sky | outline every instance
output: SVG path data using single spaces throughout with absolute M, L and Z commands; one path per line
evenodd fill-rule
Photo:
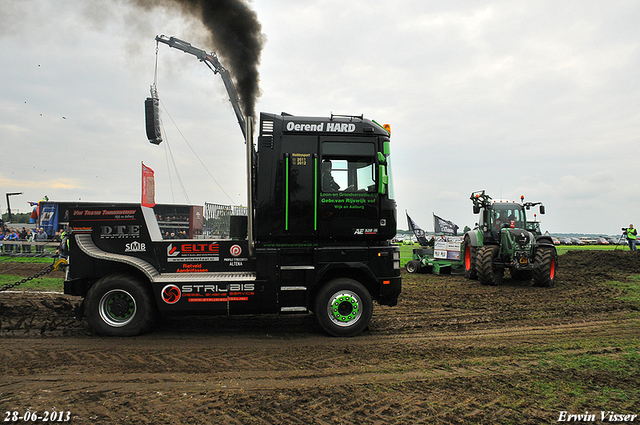
M 433 231 L 433 213 L 462 227 L 476 224 L 469 195 L 481 189 L 495 199 L 542 201 L 546 209 L 541 228 L 552 233 L 619 234 L 622 227 L 640 224 L 640 165 L 638 161 L 640 118 L 640 1 L 536 1 L 314 0 L 254 0 L 247 5 L 256 12 L 265 41 L 259 64 L 261 94 L 256 111 L 315 116 L 335 114 L 361 115 L 391 125 L 391 153 L 399 229 L 407 229 L 405 211 L 423 230 Z M 0 13 L 0 188 L 6 192 L 24 192 L 10 198 L 12 212 L 30 212 L 29 200 L 76 201 L 141 202 L 141 162 L 155 170 L 156 202 L 202 205 L 206 202 L 246 206 L 246 176 L 243 139 L 221 79 L 195 58 L 163 44 L 157 50 L 157 85 L 166 140 L 159 147 L 146 141 L 143 104 L 155 79 L 156 35 L 175 36 L 214 53 L 201 22 L 170 7 L 140 8 L 125 0 L 15 0 L 4 0 Z M 6 197 L 1 196 L 0 209 L 6 213 Z

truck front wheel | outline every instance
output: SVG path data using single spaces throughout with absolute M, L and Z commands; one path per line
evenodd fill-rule
M 326 332 L 334 336 L 352 337 L 356 335 L 366 328 L 372 316 L 373 305 L 371 297 L 366 288 L 359 282 L 349 278 L 338 278 L 329 282 L 320 289 L 315 301 L 315 313 L 319 324 Z
M 152 298 L 148 291 L 141 282 L 129 275 L 119 274 L 105 277 L 96 282 L 88 291 L 86 302 L 87 319 L 91 327 L 99 334 L 110 336 L 132 336 L 141 334 L 147 331 L 154 322 L 156 314 Z

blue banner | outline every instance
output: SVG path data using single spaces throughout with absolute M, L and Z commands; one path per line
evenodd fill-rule
M 58 205 L 51 203 L 47 203 L 40 206 L 40 223 L 39 227 L 42 227 L 47 234 L 49 238 L 52 238 L 57 230 L 58 224 Z

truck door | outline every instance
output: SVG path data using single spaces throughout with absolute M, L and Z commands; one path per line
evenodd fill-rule
M 318 230 L 321 238 L 345 238 L 378 236 L 379 228 L 379 208 L 377 180 L 376 145 L 370 138 L 323 137 L 320 142 L 321 146 L 321 164 L 319 168 L 319 178 L 320 182 L 318 214 Z

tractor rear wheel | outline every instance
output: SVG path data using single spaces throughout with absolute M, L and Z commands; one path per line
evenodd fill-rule
M 463 260 L 465 269 L 465 278 L 473 280 L 477 279 L 476 263 L 477 261 L 477 247 L 471 246 L 469 237 L 467 236 L 464 240 Z
M 536 250 L 534 260 L 536 265 L 538 265 L 534 270 L 533 275 L 534 285 L 542 287 L 551 287 L 555 284 L 557 264 L 557 255 L 555 249 L 550 247 L 541 247 Z
M 484 285 L 497 286 L 501 284 L 503 279 L 504 271 L 504 267 L 494 267 L 494 260 L 498 257 L 500 250 L 499 246 L 493 245 L 486 245 L 479 248 L 477 254 L 477 273 L 479 281 Z

